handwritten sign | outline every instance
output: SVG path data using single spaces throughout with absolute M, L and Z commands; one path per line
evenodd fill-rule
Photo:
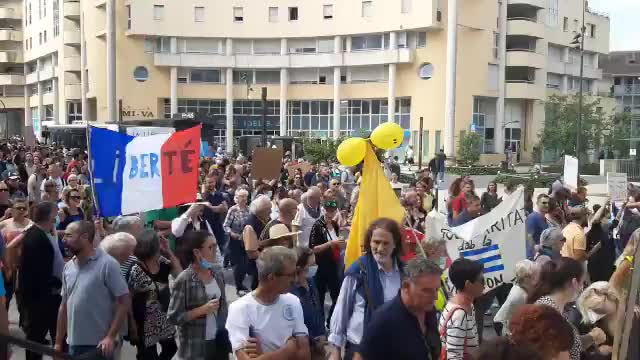
M 280 178 L 280 172 L 282 168 L 282 149 L 278 148 L 257 148 L 253 151 L 252 162 L 252 173 L 251 171 L 252 178 L 257 179 L 261 178 L 269 180 L 278 179 Z
M 428 229 L 429 237 L 442 238 L 446 241 L 448 255 L 453 260 L 462 257 L 481 262 L 484 267 L 485 293 L 504 283 L 511 283 L 515 277 L 515 263 L 526 258 L 525 240 L 526 236 L 525 228 L 524 195 L 524 189 L 520 188 L 504 200 L 489 213 L 479 217 L 463 225 L 451 228 L 447 225 L 444 216 L 430 214 L 427 218 L 426 228 Z M 447 286 L 453 291 L 453 285 L 447 281 Z
M 294 165 L 289 165 L 287 169 L 289 174 L 289 178 L 293 178 L 297 169 L 300 168 L 302 172 L 303 176 L 305 174 L 311 169 L 312 165 L 311 163 L 304 161 Z
M 628 182 L 626 173 L 613 173 L 609 172 L 607 175 L 607 191 L 610 197 L 612 202 L 624 202 L 627 198 L 627 186 Z
M 565 155 L 564 162 L 564 172 L 563 177 L 564 183 L 568 186 L 573 190 L 577 190 L 578 186 L 579 163 L 577 158 L 571 156 Z

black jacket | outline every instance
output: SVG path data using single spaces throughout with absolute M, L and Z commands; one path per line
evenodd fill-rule
M 19 284 L 22 303 L 36 303 L 41 300 L 46 298 L 59 291 L 62 285 L 60 280 L 52 274 L 54 258 L 54 249 L 46 233 L 37 226 L 33 225 L 25 232 L 23 243 L 19 272 Z

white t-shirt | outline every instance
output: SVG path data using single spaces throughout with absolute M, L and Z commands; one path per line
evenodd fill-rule
M 211 340 L 215 339 L 217 331 L 217 321 L 215 312 L 210 314 L 207 314 L 206 319 L 205 340 Z M 205 285 L 205 293 L 209 299 L 220 299 L 221 295 L 221 292 L 217 283 L 214 278 L 212 281 Z
M 308 336 L 308 330 L 304 323 L 303 311 L 299 300 L 294 294 L 281 294 L 273 304 L 265 305 L 259 303 L 252 292 L 230 304 L 226 326 L 234 353 L 244 347 L 249 336 L 251 326 L 254 337 L 258 338 L 261 344 L 263 352 L 273 352 L 283 347 L 291 336 Z
M 298 237 L 297 247 L 308 247 L 311 230 L 314 224 L 319 218 L 314 218 L 308 213 L 304 204 L 299 204 L 297 214 L 292 223 L 294 225 L 299 226 L 301 233 Z M 323 216 L 324 212 L 324 208 L 321 207 L 320 216 Z

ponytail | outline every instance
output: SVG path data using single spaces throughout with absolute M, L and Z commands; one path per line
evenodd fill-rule
M 563 257 L 545 263 L 541 268 L 537 280 L 532 289 L 529 293 L 527 298 L 527 302 L 532 304 L 542 297 L 549 295 L 556 291 L 561 290 L 573 279 L 581 280 L 584 274 L 584 269 L 581 263 L 571 258 Z

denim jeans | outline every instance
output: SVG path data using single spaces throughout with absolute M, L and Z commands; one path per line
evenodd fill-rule
M 105 356 L 98 353 L 96 346 L 88 345 L 69 345 L 69 352 L 71 356 L 77 356 L 93 352 L 96 352 L 96 356 L 87 359 L 94 360 L 112 360 L 114 356 Z

